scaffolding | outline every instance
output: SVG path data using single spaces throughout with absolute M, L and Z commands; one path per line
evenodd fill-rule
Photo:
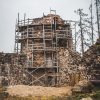
M 28 77 L 27 80 L 27 84 L 31 85 L 35 84 L 33 85 L 51 86 L 59 85 L 60 76 L 59 73 L 60 70 L 62 70 L 64 69 L 59 66 L 59 60 L 58 49 L 62 47 L 65 48 L 72 48 L 72 36 L 71 32 L 70 25 L 67 21 L 61 19 L 60 16 L 56 15 L 56 11 L 52 10 L 51 9 L 50 14 L 46 15 L 48 16 L 43 15 L 41 18 L 29 19 L 19 20 L 19 13 L 18 16 L 18 23 L 16 24 L 15 35 L 15 51 L 16 53 L 26 55 L 26 60 L 24 63 L 24 72 L 26 73 L 25 76 Z M 54 14 L 51 13 L 54 12 Z

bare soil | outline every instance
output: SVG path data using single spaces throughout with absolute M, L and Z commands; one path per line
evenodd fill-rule
M 7 93 L 8 91 L 9 95 L 14 96 L 18 96 L 22 97 L 29 96 L 60 96 L 67 95 L 71 95 L 71 87 L 67 86 L 68 87 L 49 87 L 35 86 L 20 85 L 16 85 L 14 86 L 9 86 L 7 90 Z

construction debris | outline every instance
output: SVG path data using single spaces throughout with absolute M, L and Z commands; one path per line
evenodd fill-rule
M 4 85 L 2 86 L 9 84 L 7 85 L 12 85 L 19 84 L 23 83 L 24 80 L 22 79 L 24 79 L 23 74 L 24 74 L 24 70 L 23 66 L 26 59 L 25 55 L 20 55 L 19 53 L 19 55 L 15 53 L 2 53 L 4 52 L 0 53 L 0 81 L 1 85 Z
M 100 65 L 100 39 L 98 39 L 96 43 L 87 50 L 84 54 L 82 61 L 83 65 L 86 67 L 87 71 L 87 76 L 89 80 L 96 83 L 100 83 L 100 67 L 99 69 Z
M 59 61 L 60 70 L 58 74 L 60 79 L 58 81 L 58 85 L 61 85 L 59 86 L 64 85 L 62 86 L 67 85 L 74 85 L 79 82 L 79 81 L 84 79 L 86 78 L 85 75 L 85 69 L 84 67 L 80 65 L 81 59 L 80 55 L 78 53 L 74 53 L 73 51 L 63 48 L 60 48 L 56 51 L 58 51 Z M 12 55 L 7 58 L 12 60 L 10 61 L 13 63 L 10 63 L 10 64 L 6 62 L 6 60 L 5 61 L 5 63 L 3 64 L 2 65 L 1 67 L 3 67 L 0 69 L 3 70 L 4 66 L 5 65 L 6 68 L 7 70 L 2 71 L 1 76 L 6 75 L 5 78 L 8 82 L 11 85 L 24 84 L 28 84 L 28 78 L 26 76 L 28 72 L 24 70 L 24 63 L 26 59 L 25 55 L 16 55 L 10 54 Z M 37 62 L 38 66 L 40 62 L 41 65 L 41 61 L 43 60 L 39 60 Z M 38 59 L 40 59 L 41 56 L 41 59 L 42 59 L 42 55 L 39 55 Z M 49 62 L 48 66 L 52 65 Z M 2 53 L 2 55 L 5 55 L 5 54 Z M 41 75 L 39 71 L 40 77 Z M 4 80 L 3 78 L 2 76 L 2 80 Z M 2 57 L 6 58 L 4 56 Z M 18 56 L 18 60 L 17 58 Z M 7 63 L 6 64 L 6 65 L 4 64 Z M 8 66 L 8 70 L 7 68 Z
M 63 84 L 72 85 L 72 86 L 79 82 L 81 80 L 87 79 L 86 78 L 86 70 L 84 66 L 82 65 L 81 64 L 81 57 L 79 53 L 66 49 L 62 48 L 59 50 L 59 64 L 61 68 L 59 69 L 61 69 L 60 74 L 61 74 L 63 75 L 60 75 L 64 77 L 60 79 L 63 79 L 61 83 Z
M 72 94 L 81 93 L 88 93 L 92 92 L 93 86 L 90 82 L 86 80 L 81 80 L 83 81 L 78 81 L 80 82 L 76 84 L 72 89 Z

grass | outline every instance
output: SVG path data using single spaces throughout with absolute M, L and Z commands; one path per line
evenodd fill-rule
M 100 87 L 94 87 L 93 92 L 91 93 L 86 93 L 82 94 L 84 93 L 72 95 L 68 100 L 82 100 L 80 99 L 90 97 L 94 100 L 100 100 Z
M 67 97 L 60 97 L 52 96 L 48 97 L 44 96 L 39 97 L 41 96 L 29 97 L 23 97 L 13 96 L 9 96 L 5 98 L 4 97 L 1 99 L 0 97 L 0 100 L 62 100 L 66 100 Z

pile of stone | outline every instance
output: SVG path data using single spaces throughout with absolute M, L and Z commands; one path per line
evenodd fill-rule
M 86 73 L 85 69 L 86 71 L 85 67 L 81 64 L 81 57 L 79 53 L 75 52 L 72 51 L 67 49 L 61 48 L 59 50 L 59 61 L 60 69 L 60 73 L 62 77 L 61 79 L 62 79 L 60 83 L 63 83 L 61 84 L 65 83 L 69 85 L 74 85 L 81 80 L 86 79 L 86 75 L 85 71 Z
M 72 94 L 83 93 L 88 93 L 92 92 L 93 86 L 94 85 L 90 84 L 92 83 L 86 80 L 81 80 L 83 81 L 78 81 L 80 82 L 76 84 L 72 89 Z
M 85 67 L 86 65 L 87 71 L 87 75 L 90 80 L 100 80 L 100 39 L 98 39 L 96 43 L 87 50 L 84 54 L 82 59 L 82 63 Z
M 20 84 L 24 81 L 23 77 L 24 79 L 23 75 L 24 71 L 23 68 L 25 64 L 26 56 L 21 54 L 22 55 L 19 55 L 15 53 L 5 53 L 1 52 L 0 55 L 0 85 L 7 85 L 8 84 L 9 85 Z

